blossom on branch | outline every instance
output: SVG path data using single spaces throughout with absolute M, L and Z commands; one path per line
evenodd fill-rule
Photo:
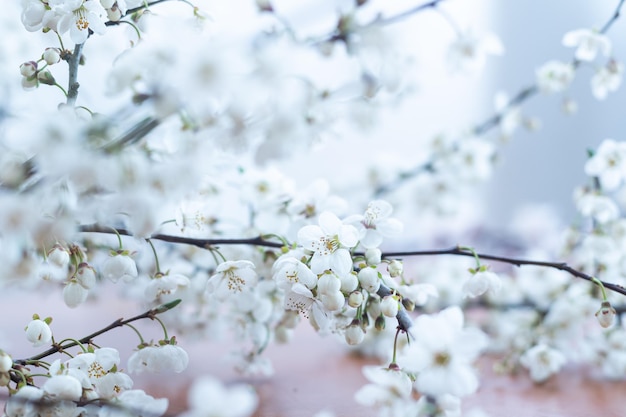
M 487 345 L 487 337 L 482 331 L 472 328 L 463 328 L 464 322 L 463 313 L 459 307 L 450 307 L 436 314 L 419 316 L 410 331 L 417 340 L 407 348 L 398 362 L 405 370 L 416 375 L 414 386 L 421 393 L 435 396 L 450 394 L 460 397 L 474 393 L 478 386 L 478 380 L 471 364 Z
M 313 225 L 305 226 L 298 231 L 298 244 L 314 253 L 311 260 L 311 269 L 315 274 L 320 274 L 327 270 L 331 270 L 338 275 L 348 274 L 352 271 L 353 263 L 352 258 L 348 249 L 354 247 L 358 241 L 358 234 L 357 230 L 354 226 L 343 224 L 339 218 L 330 212 L 324 212 L 319 217 L 319 226 Z
M 575 56 L 576 59 L 582 61 L 593 61 L 599 52 L 600 53 L 607 57 L 611 52 L 611 43 L 608 37 L 595 30 L 585 29 L 578 29 L 566 33 L 564 36 L 562 41 L 564 46 L 571 47 L 576 47 Z

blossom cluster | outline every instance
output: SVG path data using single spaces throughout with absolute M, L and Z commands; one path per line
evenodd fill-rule
M 146 372 L 183 372 L 192 360 L 167 331 L 192 339 L 216 339 L 231 331 L 235 367 L 246 374 L 272 374 L 272 364 L 262 355 L 268 345 L 289 342 L 302 320 L 349 347 L 378 357 L 385 366 L 363 368 L 368 383 L 354 395 L 357 402 L 386 416 L 459 416 L 462 399 L 478 391 L 479 379 L 473 364 L 484 351 L 503 356 L 501 371 L 524 369 L 537 384 L 548 380 L 569 362 L 596 364 L 608 379 L 626 379 L 626 327 L 622 299 L 606 293 L 604 281 L 619 291 L 626 284 L 626 142 L 606 138 L 583 166 L 590 182 L 573 192 L 579 221 L 564 231 L 535 213 L 517 220 L 515 251 L 531 259 L 567 259 L 572 265 L 536 261 L 515 271 L 495 263 L 522 264 L 518 259 L 480 255 L 471 247 L 393 255 L 388 249 L 395 242 L 406 247 L 449 241 L 448 235 L 470 239 L 479 234 L 454 233 L 454 215 L 468 214 L 480 187 L 497 173 L 501 142 L 522 126 L 534 131 L 540 123 L 520 110 L 525 98 L 537 93 L 564 94 L 564 109 L 571 114 L 577 106 L 569 91 L 581 68 L 592 67 L 591 92 L 600 101 L 620 88 L 624 65 L 614 56 L 608 28 L 567 31 L 561 43 L 574 51 L 570 62 L 551 60 L 536 69 L 534 85 L 511 98 L 498 93 L 494 115 L 483 124 L 435 135 L 408 158 L 400 151 L 389 161 L 382 155 L 390 146 L 361 141 L 335 164 L 311 156 L 312 164 L 328 171 L 329 179 L 297 179 L 279 168 L 343 137 L 365 135 L 414 89 L 410 61 L 387 29 L 396 20 L 446 2 L 432 1 L 405 15 L 387 18 L 368 1 L 320 1 L 331 9 L 326 32 L 310 34 L 269 1 L 247 2 L 230 22 L 224 5 L 213 4 L 211 18 L 186 1 L 175 6 L 192 7 L 193 18 L 153 13 L 167 1 L 121 0 L 22 0 L 21 21 L 28 32 L 56 33 L 58 43 L 40 49 L 19 66 L 22 87 L 40 95 L 48 85 L 60 88 L 66 102 L 57 109 L 32 109 L 6 119 L 0 111 L 0 285 L 47 290 L 61 297 L 68 308 L 80 308 L 108 285 L 150 311 L 144 318 L 157 319 L 166 334 L 157 342 L 141 340 L 123 369 L 118 350 L 78 338 L 68 345 L 54 340 L 50 319 L 35 315 L 24 331 L 34 348 L 52 348 L 44 357 L 76 347 L 70 358 L 12 360 L 12 356 L 0 350 L 0 386 L 12 387 L 6 416 L 44 415 L 57 406 L 61 415 L 114 415 L 120 408 L 133 415 L 164 415 L 169 404 L 134 387 L 130 374 Z M 185 416 L 250 416 L 258 405 L 258 396 L 248 386 L 226 386 L 208 375 L 191 385 Z M 477 73 L 505 48 L 496 34 L 458 26 L 454 18 L 442 13 L 455 32 L 445 54 L 451 72 Z M 406 258 L 427 254 L 461 255 L 469 261 L 415 260 Z M 110 37 L 131 48 L 88 50 L 99 41 Z M 107 66 L 89 67 L 90 53 L 106 59 Z M 474 322 L 463 307 L 488 310 Z M 480 224 L 471 220 L 461 228 L 480 230 Z M 44 369 L 36 381 L 28 366 Z M 367 163 L 370 154 L 381 156 L 374 167 Z M 131 36 L 116 29 L 123 25 L 133 29 Z M 83 79 L 102 87 L 103 97 Z M 67 89 L 63 85 L 65 66 L 69 65 Z M 493 138 L 486 134 L 494 126 L 500 130 Z M 247 15 L 255 25 L 239 24 Z M 304 163 L 297 174 L 309 175 Z

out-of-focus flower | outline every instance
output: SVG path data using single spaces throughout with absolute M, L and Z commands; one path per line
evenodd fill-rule
M 450 68 L 454 71 L 468 71 L 470 72 L 479 71 L 483 68 L 487 55 L 501 55 L 505 52 L 501 41 L 496 35 L 489 33 L 482 36 L 478 36 L 473 32 L 468 30 L 460 35 L 453 41 L 448 50 L 448 63 Z
M 552 93 L 561 92 L 567 89 L 573 80 L 575 73 L 574 67 L 570 64 L 553 60 L 547 62 L 536 71 L 537 84 L 541 91 L 547 93 Z
M 531 378 L 536 382 L 540 383 L 545 381 L 553 374 L 557 373 L 566 362 L 565 356 L 559 351 L 544 344 L 539 344 L 534 346 L 525 352 L 520 359 L 520 363 L 529 370 Z
M 575 54 L 575 58 L 582 61 L 593 61 L 599 52 L 600 53 L 607 57 L 611 52 L 611 42 L 609 38 L 595 30 L 587 29 L 578 29 L 566 33 L 564 36 L 562 41 L 564 46 L 576 48 Z

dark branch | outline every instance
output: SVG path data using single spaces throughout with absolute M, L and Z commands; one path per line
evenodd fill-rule
M 537 261 L 499 256 L 477 253 L 475 254 L 468 250 L 464 250 L 457 247 L 447 249 L 418 251 L 396 252 L 389 252 L 382 255 L 387 258 L 393 258 L 413 256 L 448 255 L 453 255 L 471 257 L 477 256 L 481 259 L 489 260 L 516 265 L 514 266 L 532 265 L 556 269 L 567 272 L 573 276 L 579 278 L 592 282 L 594 277 L 583 272 L 575 269 L 564 262 L 559 262 Z M 626 296 L 626 289 L 620 285 L 600 281 L 606 288 Z
M 94 338 L 111 330 L 125 325 L 135 321 L 148 318 L 153 319 L 156 315 L 164 312 L 174 307 L 180 303 L 180 300 L 175 300 L 128 319 L 125 320 L 121 318 L 116 320 L 109 325 L 95 332 L 76 341 L 72 341 L 62 345 L 56 344 L 49 349 L 41 353 L 26 359 L 20 359 L 14 360 L 14 363 L 21 365 L 25 365 L 30 362 L 37 361 L 46 357 L 78 345 L 90 343 Z

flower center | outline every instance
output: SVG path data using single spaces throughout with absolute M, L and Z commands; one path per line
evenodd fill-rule
M 86 19 L 85 15 L 85 11 L 84 7 L 81 7 L 74 12 L 76 17 L 76 25 L 79 30 L 84 30 L 88 29 L 89 25 L 89 21 Z
M 438 366 L 446 366 L 449 364 L 451 359 L 450 355 L 446 352 L 439 352 L 435 354 L 434 359 L 434 363 Z
M 228 271 L 227 274 L 228 275 L 227 282 L 227 286 L 230 291 L 235 292 L 242 292 L 243 288 L 246 284 L 245 280 L 243 280 L 240 276 L 236 275 L 233 271 Z

